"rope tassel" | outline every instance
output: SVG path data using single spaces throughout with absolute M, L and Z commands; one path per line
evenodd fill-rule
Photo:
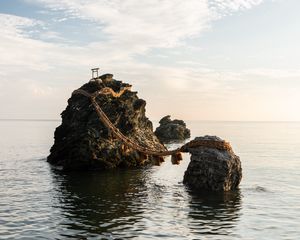
M 127 145 L 123 144 L 122 143 L 121 148 L 122 152 L 126 155 L 130 152 L 130 149 Z
M 147 160 L 148 158 L 148 156 L 146 154 L 142 153 L 141 154 L 141 160 Z
M 173 165 L 179 165 L 181 160 L 183 160 L 183 158 L 181 152 L 178 152 L 171 155 L 171 161 Z
M 162 156 L 153 156 L 153 159 L 154 165 L 159 166 L 160 166 L 163 161 L 164 163 L 164 157 Z

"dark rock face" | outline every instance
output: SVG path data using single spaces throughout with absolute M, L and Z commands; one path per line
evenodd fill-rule
M 190 148 L 189 151 L 191 154 L 191 160 L 185 173 L 183 182 L 191 189 L 197 191 L 226 191 L 233 190 L 237 188 L 241 180 L 242 176 L 242 172 L 241 163 L 239 157 L 235 155 L 232 150 L 219 150 L 214 148 L 202 147 L 196 148 Z M 196 140 L 208 140 L 221 141 L 223 140 L 215 136 L 206 136 L 204 137 L 197 137 Z
M 108 130 L 99 119 L 89 98 L 83 95 L 75 94 L 68 101 L 68 106 L 62 113 L 62 124 L 55 130 L 55 142 L 51 149 L 47 161 L 54 165 L 59 166 L 66 170 L 80 170 L 84 169 L 99 170 L 121 167 L 139 167 L 152 164 L 157 160 L 150 156 L 146 156 L 134 150 L 126 148 L 120 140 L 114 138 Z M 165 148 L 159 141 L 153 132 L 152 122 L 145 116 L 145 101 L 137 97 L 137 93 L 127 90 L 119 97 L 114 97 L 110 94 L 106 95 L 98 95 L 97 102 L 113 124 L 124 134 L 136 142 L 140 145 L 145 146 L 159 150 L 165 150 Z M 96 79 L 94 79 L 84 85 L 80 88 L 90 93 L 100 90 L 105 87 L 109 87 L 116 92 L 132 86 L 113 79 L 111 74 L 106 74 Z
M 164 117 L 159 121 L 160 125 L 160 126 L 156 128 L 155 133 L 155 134 L 159 139 L 160 141 L 164 143 L 168 143 L 174 141 L 182 141 L 186 139 L 190 138 L 190 130 L 186 128 L 186 125 L 184 121 L 175 119 L 176 120 L 171 120 L 169 115 Z

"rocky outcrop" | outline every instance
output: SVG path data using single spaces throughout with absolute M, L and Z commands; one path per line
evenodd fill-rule
M 156 128 L 155 133 L 155 134 L 159 139 L 162 143 L 167 143 L 175 141 L 182 141 L 186 139 L 190 138 L 190 131 L 186 126 L 185 122 L 184 121 L 175 119 L 176 120 L 171 120 L 170 116 L 169 115 L 164 117 L 159 121 L 160 125 L 160 126 Z
M 152 164 L 157 163 L 157 158 L 150 156 L 146 156 L 134 150 L 126 148 L 123 143 L 112 135 L 99 119 L 89 98 L 83 95 L 75 94 L 68 101 L 68 106 L 62 113 L 62 122 L 55 132 L 55 142 L 51 149 L 47 161 L 54 165 L 59 166 L 66 170 L 80 170 L 85 169 L 100 170 L 121 167 L 139 167 Z M 84 84 L 80 89 L 93 93 L 100 90 L 111 88 L 112 92 L 119 93 L 117 97 L 112 93 L 100 95 L 96 98 L 97 102 L 113 124 L 125 135 L 142 146 L 146 146 L 160 151 L 165 149 L 154 134 L 152 123 L 145 115 L 145 109 L 146 103 L 143 99 L 139 99 L 136 92 L 130 90 L 131 85 L 113 79 L 112 74 L 106 74 L 96 79 L 92 79 L 89 83 Z
M 227 191 L 232 190 L 237 188 L 241 180 L 242 176 L 242 172 L 241 163 L 239 157 L 235 155 L 232 149 L 220 149 L 202 146 L 195 148 L 189 148 L 188 150 L 191 155 L 191 160 L 185 173 L 183 183 L 187 185 L 191 189 L 197 191 L 201 191 L 205 190 L 212 191 Z M 215 136 L 207 136 L 203 137 L 198 137 L 194 140 L 212 140 L 217 142 L 223 140 Z

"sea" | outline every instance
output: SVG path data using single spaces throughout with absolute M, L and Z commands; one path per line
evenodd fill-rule
M 190 161 L 189 153 L 184 155 L 184 159 L 180 165 L 172 165 L 169 158 L 160 166 L 155 166 L 145 169 L 63 173 L 53 168 L 47 163 L 46 158 L 53 143 L 54 131 L 61 121 L 33 120 L 0 120 L 0 239 L 250 239 L 300 239 L 300 122 L 233 122 L 203 121 L 187 122 L 187 126 L 191 129 L 192 137 L 207 135 L 216 135 L 230 142 L 235 152 L 241 159 L 243 171 L 242 183 L 237 191 L 215 194 L 191 193 L 182 183 L 184 173 Z M 177 144 L 170 144 L 169 148 L 177 147 Z

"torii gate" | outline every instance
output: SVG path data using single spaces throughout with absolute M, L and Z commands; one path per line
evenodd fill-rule
M 97 78 L 100 76 L 98 74 L 99 68 L 93 68 L 91 69 L 92 73 L 92 79 Z M 96 74 L 96 77 L 93 75 Z

